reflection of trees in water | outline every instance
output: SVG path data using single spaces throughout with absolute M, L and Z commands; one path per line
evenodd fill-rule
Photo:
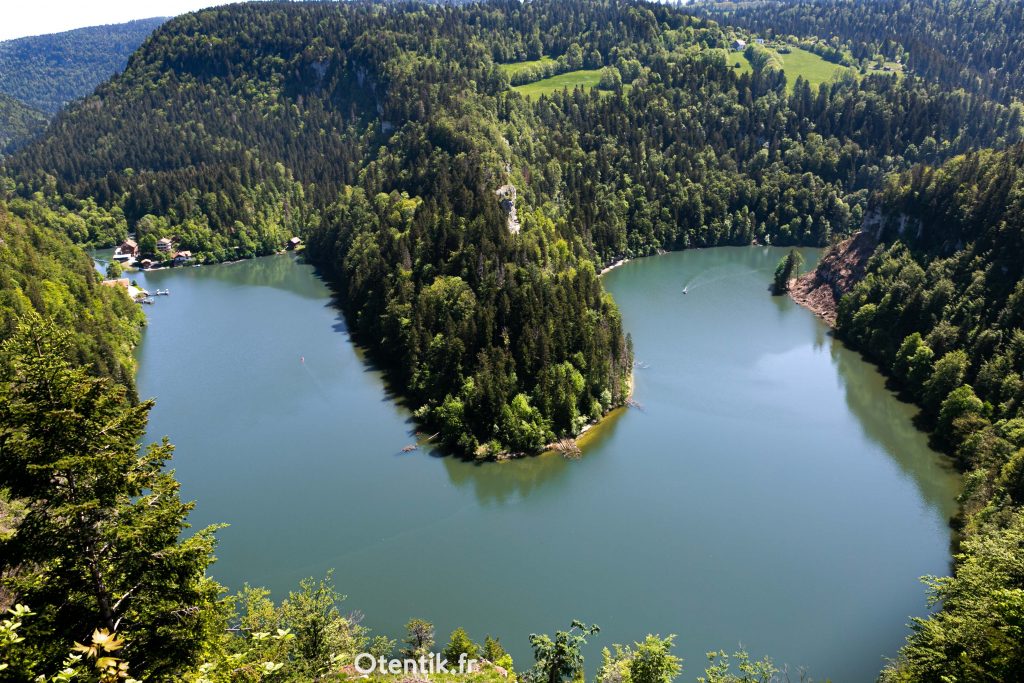
M 525 498 L 541 487 L 553 484 L 565 478 L 574 464 L 555 452 L 503 463 L 469 463 L 453 457 L 443 457 L 444 465 L 451 481 L 456 487 L 472 486 L 478 501 L 481 505 L 490 504 L 502 505 L 517 498 Z
M 446 470 L 452 483 L 457 486 L 473 486 L 478 503 L 501 505 L 517 498 L 523 498 L 543 487 L 563 483 L 574 467 L 585 467 L 588 459 L 600 457 L 603 443 L 613 435 L 617 424 L 629 411 L 622 409 L 611 413 L 580 440 L 584 456 L 578 461 L 568 460 L 558 453 L 551 453 L 500 463 L 470 463 L 451 457 L 444 457 Z
M 816 350 L 821 350 L 828 342 L 831 335 L 828 329 L 824 323 L 820 323 L 815 326 L 813 348 Z
M 957 493 L 958 482 L 951 460 L 927 447 L 927 436 L 913 425 L 912 418 L 916 410 L 913 406 L 900 402 L 885 386 L 885 380 L 875 367 L 865 361 L 855 352 L 834 341 L 831 347 L 831 355 L 845 388 L 847 406 L 857 418 L 866 436 L 873 442 L 881 446 L 906 475 L 913 480 L 927 504 L 948 519 L 956 512 L 955 497 Z
M 154 286 L 159 282 L 161 286 L 173 286 L 167 279 L 179 276 L 195 275 L 205 280 L 225 282 L 234 286 L 269 287 L 286 291 L 310 299 L 326 298 L 330 296 L 330 291 L 323 280 L 316 276 L 312 267 L 303 263 L 293 254 L 280 254 L 235 262 L 201 266 L 199 269 L 186 266 L 146 273 L 146 279 Z

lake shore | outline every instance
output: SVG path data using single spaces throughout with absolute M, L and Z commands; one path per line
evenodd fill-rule
M 598 274 L 599 277 L 604 275 L 609 272 L 631 261 L 631 259 L 627 258 L 623 258 L 618 260 L 603 268 Z
M 651 630 L 680 634 L 680 655 L 694 662 L 735 633 L 737 617 L 756 651 L 840 680 L 872 680 L 879 656 L 893 656 L 906 634 L 905 619 L 925 613 L 918 575 L 943 573 L 949 562 L 948 517 L 955 511 L 956 478 L 940 467 L 909 420 L 913 409 L 889 395 L 875 369 L 826 337 L 819 322 L 764 290 L 783 249 L 731 247 L 685 251 L 633 262 L 602 282 L 617 301 L 639 358 L 631 385 L 644 410 L 613 409 L 577 439 L 585 457 L 576 463 L 554 453 L 489 464 L 438 455 L 424 436 L 415 455 L 400 453 L 418 424 L 350 337 L 332 291 L 310 266 L 282 256 L 248 260 L 227 268 L 171 269 L 138 274 L 140 286 L 174 292 L 164 305 L 148 308 L 149 325 L 137 350 L 139 395 L 157 397 L 146 439 L 172 438 L 184 497 L 200 501 L 191 519 L 195 527 L 226 521 L 212 574 L 234 590 L 253 581 L 284 597 L 302 578 L 336 567 L 339 583 L 376 632 L 398 633 L 412 611 L 433 619 L 441 633 L 462 625 L 473 633 L 524 634 L 588 607 L 587 618 L 606 627 L 592 645 L 610 647 Z M 521 590 L 524 557 L 572 580 L 545 582 Z M 455 553 L 449 543 L 422 543 L 432 539 L 492 539 L 487 553 Z M 825 622 L 866 636 L 851 645 L 812 625 Z M 532 653 L 524 639 L 507 638 L 512 656 L 528 662 Z M 716 283 L 679 294 L 680 274 Z M 629 586 L 622 601 L 607 598 L 600 585 Z M 767 559 L 754 570 L 747 563 L 751 555 Z M 594 558 L 581 574 L 580 557 Z M 417 571 L 408 571 L 413 550 Z

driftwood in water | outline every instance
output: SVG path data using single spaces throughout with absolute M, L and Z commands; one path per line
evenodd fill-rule
M 575 459 L 581 457 L 582 453 L 581 450 L 576 442 L 574 438 L 563 438 L 554 443 L 554 449 L 562 454 L 565 458 Z
M 421 441 L 424 443 L 430 443 L 440 435 L 440 431 L 429 436 L 424 439 L 422 434 L 420 432 L 416 432 L 417 442 L 408 445 L 402 448 L 400 452 L 407 453 L 418 450 Z

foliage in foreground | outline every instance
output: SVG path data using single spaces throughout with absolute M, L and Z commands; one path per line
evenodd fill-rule
M 329 662 L 316 664 L 317 650 L 327 644 L 315 630 L 305 629 L 304 635 L 296 634 L 289 628 L 277 628 L 275 633 L 256 631 L 242 636 L 226 635 L 235 641 L 231 651 L 220 650 L 218 656 L 179 678 L 194 683 L 308 683 L 312 681 L 343 681 L 352 678 L 352 667 L 341 666 L 351 649 L 332 655 Z M 433 673 L 429 679 L 444 683 L 514 683 L 518 680 L 551 683 L 579 683 L 584 680 L 582 647 L 585 634 L 597 631 L 574 621 L 569 631 L 557 631 L 554 637 L 532 635 L 531 639 L 560 645 L 536 649 L 536 661 L 533 668 L 517 676 L 511 666 L 495 666 L 488 658 L 467 673 Z M 682 672 L 682 660 L 671 653 L 675 638 L 650 635 L 631 646 L 614 645 L 614 656 L 606 648 L 603 652 L 604 662 L 595 679 L 595 683 L 672 683 Z M 41 674 L 34 679 L 37 683 L 68 683 L 74 681 L 90 681 L 94 683 L 141 683 L 130 675 L 131 663 L 121 655 L 126 644 L 119 636 L 104 629 L 96 629 L 86 644 L 75 643 L 57 671 L 51 675 Z M 704 675 L 697 678 L 700 683 L 774 683 L 784 680 L 768 658 L 753 663 L 742 649 L 731 657 L 724 652 L 710 652 Z M 22 663 L 26 639 L 21 633 L 25 622 L 36 615 L 28 607 L 19 604 L 9 610 L 0 622 L 0 679 L 7 680 L 12 664 Z M 366 679 L 383 682 L 408 679 L 405 674 L 371 674 Z M 271 609 L 270 614 L 279 613 L 289 608 L 286 600 L 279 609 Z M 314 608 L 306 617 L 323 614 Z M 312 584 L 308 583 L 302 587 L 307 596 Z M 465 645 L 479 650 L 467 637 Z M 380 656 L 388 656 L 391 652 L 379 652 Z

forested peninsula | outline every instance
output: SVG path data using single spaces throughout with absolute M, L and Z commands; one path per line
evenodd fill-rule
M 572 435 L 627 399 L 632 358 L 618 312 L 595 276 L 601 265 L 663 249 L 770 241 L 777 244 L 820 244 L 860 223 L 868 190 L 891 170 L 1020 137 L 1021 111 L 969 93 L 949 92 L 921 81 L 882 75 L 846 77 L 816 89 L 768 64 L 741 74 L 729 62 L 730 29 L 661 5 L 582 1 L 454 5 L 287 4 L 230 6 L 179 17 L 158 28 L 117 77 L 62 115 L 43 137 L 4 162 L 15 184 L 8 193 L 14 208 L 58 227 L 83 206 L 106 218 L 71 236 L 109 245 L 133 230 L 137 238 L 169 237 L 203 263 L 273 253 L 295 233 L 308 240 L 307 255 L 338 285 L 353 332 L 381 364 L 420 418 L 453 450 L 473 458 L 533 452 L 554 438 Z M 557 70 L 606 69 L 605 88 L 561 90 L 534 100 L 510 88 L 508 65 L 553 56 Z

